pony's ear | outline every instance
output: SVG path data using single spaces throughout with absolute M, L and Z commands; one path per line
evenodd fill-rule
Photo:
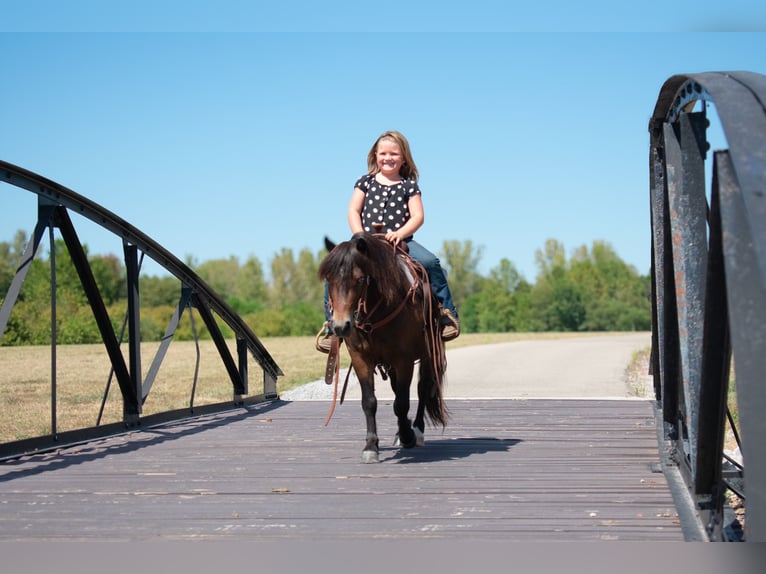
M 328 252 L 332 251 L 335 248 L 336 244 L 326 236 L 324 238 L 325 247 Z
M 356 234 L 353 239 L 356 250 L 363 254 L 368 254 L 368 245 L 366 237 L 362 234 Z

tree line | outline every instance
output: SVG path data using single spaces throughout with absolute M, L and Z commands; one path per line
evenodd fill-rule
M 628 331 L 651 330 L 651 278 L 622 261 L 608 242 L 600 241 L 575 249 L 568 258 L 563 244 L 552 238 L 534 253 L 538 272 L 534 282 L 528 281 L 506 257 L 485 276 L 478 271 L 483 249 L 467 241 L 445 241 L 439 256 L 448 276 L 463 332 Z M 268 261 L 268 276 L 261 261 L 253 255 L 242 261 L 235 257 L 186 263 L 236 311 L 259 337 L 314 335 L 324 322 L 323 302 L 324 286 L 317 276 L 317 269 L 326 252 L 283 248 Z M 0 345 L 49 344 L 51 331 L 50 252 L 35 256 Z M 65 344 L 101 342 L 101 337 L 63 240 L 54 241 L 56 269 L 57 342 Z M 140 275 L 141 306 L 141 336 L 144 341 L 160 340 L 180 298 L 181 283 L 173 276 Z M 120 257 L 109 255 L 88 255 L 93 273 L 117 333 L 121 332 L 126 307 L 125 269 Z M 27 242 L 26 234 L 19 230 L 11 242 L 0 242 L 0 296 L 5 296 Z M 208 336 L 202 323 L 186 314 L 175 336 L 180 339 Z

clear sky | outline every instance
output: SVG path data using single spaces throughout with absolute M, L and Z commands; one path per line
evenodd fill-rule
M 0 0 L 0 159 L 41 174 L 93 200 L 130 222 L 182 259 L 204 260 L 255 255 L 265 266 L 281 248 L 321 250 L 324 234 L 340 241 L 348 236 L 346 209 L 354 181 L 366 171 L 366 154 L 379 133 L 394 128 L 408 136 L 420 174 L 427 223 L 415 238 L 437 253 L 445 240 L 469 240 L 483 251 L 480 269 L 484 274 L 506 257 L 531 281 L 536 277 L 534 253 L 549 238 L 559 239 L 570 252 L 595 240 L 608 240 L 620 257 L 642 273 L 650 272 L 648 122 L 663 83 L 673 74 L 742 69 L 766 74 L 766 19 L 762 2 L 650 1 L 644 3 L 539 1 L 534 8 L 518 8 L 514 2 L 478 0 L 463 14 L 449 2 L 282 4 L 264 9 L 259 3 L 183 1 L 73 2 Z M 17 229 L 31 230 L 35 220 L 35 198 L 28 192 L 0 183 L 0 241 L 9 241 Z M 92 253 L 121 253 L 121 241 L 77 219 L 77 231 Z

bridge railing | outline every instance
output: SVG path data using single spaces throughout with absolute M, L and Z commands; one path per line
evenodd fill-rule
M 167 420 L 277 397 L 276 380 L 284 374 L 269 353 L 250 328 L 233 309 L 190 268 L 146 235 L 105 208 L 61 185 L 15 165 L 0 160 L 0 181 L 37 195 L 37 220 L 21 261 L 0 307 L 0 342 L 35 255 L 47 231 L 50 242 L 51 264 L 51 392 L 56 393 L 57 367 L 55 362 L 57 342 L 54 230 L 58 229 L 70 255 L 95 319 L 111 364 L 112 373 L 122 394 L 123 422 L 57 433 L 55 401 L 51 414 L 51 431 L 49 435 L 0 444 L 0 458 L 30 451 L 117 432 L 158 419 Z M 211 336 L 232 386 L 232 402 L 195 408 L 191 401 L 189 408 L 147 417 L 142 416 L 142 409 L 184 312 L 191 313 L 196 310 Z M 124 323 L 127 329 L 126 356 L 123 352 L 123 336 L 116 333 L 84 248 L 79 239 L 70 212 L 84 217 L 122 239 L 127 286 L 127 310 Z M 146 375 L 142 376 L 139 275 L 144 256 L 148 256 L 180 281 L 181 287 L 176 308 Z M 263 372 L 262 392 L 253 394 L 249 390 L 249 356 L 253 357 Z M 218 323 L 223 322 L 235 334 L 236 348 L 233 355 Z
M 716 72 L 672 76 L 662 86 L 650 124 L 650 194 L 652 237 L 653 336 L 652 361 L 655 393 L 664 418 L 666 446 L 681 470 L 711 540 L 738 539 L 725 498 L 733 492 L 745 500 L 744 540 L 766 542 L 766 343 L 766 76 L 745 72 Z M 706 185 L 706 161 L 709 151 L 708 136 L 711 109 L 715 109 L 729 148 L 712 152 L 712 174 L 709 191 Z M 742 454 L 741 462 L 723 451 L 726 428 L 735 436 Z M 736 389 L 737 419 L 727 406 L 730 382 Z

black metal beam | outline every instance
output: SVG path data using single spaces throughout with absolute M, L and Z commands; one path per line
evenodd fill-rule
M 140 311 L 139 272 L 139 259 L 137 247 L 123 241 L 124 258 L 126 270 L 127 288 L 127 312 L 129 368 L 131 380 L 131 385 L 134 391 L 131 395 L 142 399 L 137 401 L 140 409 L 143 404 L 142 385 L 141 352 Z
M 695 430 L 697 426 L 704 308 L 704 281 L 706 272 L 707 248 L 706 229 L 707 207 L 705 195 L 704 166 L 704 147 L 700 141 L 700 125 L 707 120 L 701 114 L 683 114 L 677 124 L 665 124 L 664 135 L 666 154 L 666 174 L 668 185 L 668 196 L 676 304 L 679 338 L 682 403 L 686 406 L 686 412 L 681 414 L 687 421 L 687 427 Z M 693 473 L 697 447 L 697 435 L 692 431 L 689 435 L 689 453 Z
M 766 388 L 763 381 L 766 370 L 766 285 L 761 280 L 752 231 L 749 225 L 746 204 L 738 185 L 721 193 L 722 228 L 728 311 L 732 328 L 731 339 L 734 358 L 742 451 L 745 466 L 744 470 L 747 520 L 746 525 L 746 534 L 748 541 L 766 542 L 766 457 L 764 447 L 766 439 Z M 729 168 L 721 161 L 720 170 Z
M 143 382 L 142 393 L 142 402 L 144 402 L 149 394 L 177 328 L 184 311 L 189 305 L 192 293 L 191 287 L 186 286 L 182 286 L 180 298 L 173 315 L 163 336 L 157 351 L 149 368 L 146 376 Z
M 709 246 L 705 295 L 704 326 L 697 435 L 698 443 L 694 489 L 698 496 L 708 498 L 708 507 L 703 513 L 706 526 L 711 539 L 718 540 L 723 539 L 723 509 L 725 489 L 722 479 L 722 452 L 725 434 L 728 381 L 730 372 L 731 352 L 726 298 L 726 288 L 721 225 L 720 200 L 721 188 L 726 193 L 737 183 L 731 179 L 730 165 L 719 168 L 721 161 L 728 163 L 728 153 L 716 152 L 714 162 L 709 223 Z
M 651 178 L 652 266 L 653 291 L 655 295 L 653 306 L 655 313 L 653 319 L 652 354 L 654 358 L 653 373 L 656 399 L 661 400 L 664 424 L 675 425 L 678 408 L 678 391 L 680 379 L 678 329 L 675 292 L 667 182 L 665 170 L 665 148 L 662 124 L 653 131 L 650 159 Z
M 32 172 L 4 161 L 0 160 L 0 181 L 31 191 L 57 205 L 63 206 L 75 213 L 87 218 L 138 248 L 182 282 L 202 294 L 219 317 L 246 342 L 249 350 L 262 369 L 275 379 L 284 374 L 272 357 L 251 329 L 233 309 L 191 269 L 171 253 L 144 233 L 107 209 L 66 187 Z
M 48 226 L 52 224 L 53 212 L 54 206 L 48 204 L 38 206 L 38 219 L 32 234 L 32 237 L 26 246 L 22 259 L 4 299 L 2 307 L 0 307 L 0 341 L 2 339 L 9 320 L 11 312 L 18 298 L 20 292 L 40 243 L 43 234 Z
M 199 312 L 216 346 L 233 385 L 234 395 L 245 395 L 246 384 L 242 381 L 240 373 L 217 323 L 211 311 L 208 302 L 198 293 L 193 296 L 192 301 Z
M 123 417 L 125 422 L 129 424 L 135 424 L 141 412 L 141 406 L 136 387 L 132 383 L 131 375 L 126 364 L 105 306 L 85 253 L 70 219 L 66 209 L 59 207 L 56 211 L 56 224 L 59 228 L 81 282 L 103 340 L 122 394 L 123 402 Z
M 663 84 L 649 125 L 652 221 L 652 275 L 654 283 L 653 365 L 662 371 L 653 375 L 661 384 L 660 393 L 666 421 L 672 422 L 672 412 L 678 413 L 677 431 L 689 430 L 691 471 L 688 485 L 710 520 L 707 528 L 713 539 L 719 535 L 718 506 L 725 484 L 721 469 L 723 421 L 732 354 L 735 368 L 746 495 L 746 540 L 766 542 L 766 454 L 762 446 L 766 439 L 766 387 L 762 384 L 766 366 L 766 76 L 749 72 L 715 72 L 672 76 Z M 704 123 L 693 120 L 699 104 L 714 103 L 729 148 L 726 153 L 716 153 L 709 232 L 701 222 L 705 191 L 701 181 L 700 157 L 705 157 Z M 683 392 L 675 393 L 675 354 L 665 317 L 676 314 L 678 318 L 678 341 Z M 661 171 L 667 174 L 668 205 L 663 205 Z M 668 242 L 665 216 L 671 220 L 672 241 Z M 667 258 L 672 250 L 674 261 L 671 276 Z M 683 436 L 678 437 L 680 447 L 684 447 Z M 673 396 L 678 396 L 678 405 L 672 404 Z M 670 303 L 675 295 L 675 309 Z
M 130 424 L 140 424 L 141 407 L 151 388 L 184 309 L 191 300 L 202 302 L 200 309 L 234 386 L 233 405 L 242 403 L 248 390 L 248 351 L 263 370 L 263 394 L 257 395 L 263 399 L 277 398 L 276 383 L 282 371 L 250 328 L 235 311 L 193 271 L 152 239 L 108 210 L 69 189 L 27 170 L 0 160 L 0 181 L 36 193 L 38 200 L 38 223 L 0 310 L 0 339 L 4 333 L 22 285 L 46 227 L 59 226 L 78 273 L 101 334 L 123 397 L 124 420 Z M 123 240 L 128 283 L 128 309 L 126 324 L 129 328 L 129 369 L 125 362 L 85 253 L 69 216 L 70 211 L 89 219 Z M 139 264 L 135 263 L 140 250 L 141 261 L 146 254 L 178 279 L 183 284 L 181 301 L 149 370 L 145 381 L 141 381 Z M 238 366 L 234 361 L 214 317 L 213 313 L 233 331 L 237 342 Z M 105 403 L 109 390 L 109 381 L 104 396 Z

